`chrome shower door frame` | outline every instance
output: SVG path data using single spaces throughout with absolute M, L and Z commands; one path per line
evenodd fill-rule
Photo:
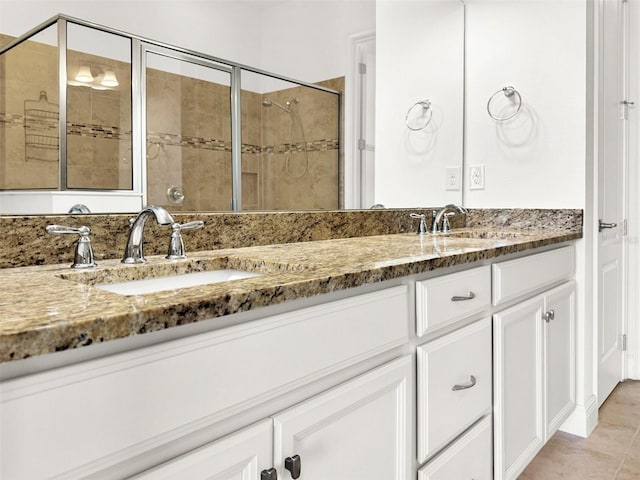
M 134 67 L 134 78 L 138 77 L 132 82 L 133 92 L 133 103 L 134 125 L 138 124 L 139 128 L 133 128 L 139 137 L 137 143 L 134 140 L 134 150 L 139 155 L 143 204 L 148 205 L 147 170 L 147 142 L 145 141 L 147 129 L 147 90 L 146 85 L 147 57 L 149 53 L 223 72 L 230 75 L 231 101 L 231 116 L 232 193 L 231 206 L 232 210 L 241 210 L 241 149 L 240 126 L 241 117 L 239 75 L 235 67 L 224 63 L 208 59 L 191 52 L 183 51 L 170 47 L 139 40 L 133 49 L 139 51 L 139 57 Z

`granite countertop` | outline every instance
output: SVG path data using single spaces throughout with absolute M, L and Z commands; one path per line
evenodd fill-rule
M 159 256 L 149 257 L 146 265 L 122 265 L 118 259 L 100 261 L 96 270 L 73 270 L 64 264 L 0 269 L 0 363 L 47 353 L 77 348 L 109 340 L 160 330 L 297 299 L 504 255 L 577 239 L 582 236 L 581 230 L 487 230 L 473 228 L 444 235 L 419 235 L 407 233 L 193 252 L 186 260 L 170 262 Z M 152 271 L 157 275 L 205 270 L 213 268 L 232 268 L 264 273 L 257 277 L 136 296 L 126 296 L 97 289 L 93 284 L 140 278 Z

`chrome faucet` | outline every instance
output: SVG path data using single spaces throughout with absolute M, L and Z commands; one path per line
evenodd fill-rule
M 170 225 L 174 223 L 172 216 L 162 207 L 153 205 L 146 207 L 138 213 L 131 225 L 123 259 L 122 262 L 128 264 L 143 263 L 147 262 L 143 254 L 143 232 L 146 221 L 152 214 L 155 218 L 157 223 L 161 225 Z
M 432 226 L 431 233 L 439 233 L 439 224 L 442 218 L 449 209 L 454 209 L 461 213 L 467 213 L 468 211 L 467 209 L 459 205 L 455 204 L 448 204 L 440 209 L 434 217 Z M 442 232 L 445 233 L 449 232 L 450 228 L 448 222 L 443 222 Z

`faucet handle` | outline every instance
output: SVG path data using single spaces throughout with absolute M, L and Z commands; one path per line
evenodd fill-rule
M 76 243 L 74 255 L 74 260 L 71 267 L 79 269 L 96 267 L 98 265 L 95 262 L 91 242 L 89 237 L 90 229 L 86 226 L 82 226 L 77 228 L 59 225 L 50 225 L 46 227 L 47 233 L 56 234 L 78 234 L 79 238 Z
M 171 224 L 172 233 L 166 258 L 170 260 L 185 259 L 186 257 L 184 243 L 181 234 L 182 230 L 195 230 L 203 227 L 204 223 L 203 221 L 193 221 L 182 224 L 175 222 Z
M 423 235 L 427 234 L 426 217 L 424 214 L 420 214 L 412 213 L 410 215 L 411 218 L 418 218 L 421 220 L 420 221 L 417 234 L 418 233 L 419 235 Z
M 451 228 L 449 217 L 455 215 L 455 212 L 450 212 L 444 214 L 442 229 L 442 233 L 446 233 L 450 232 Z

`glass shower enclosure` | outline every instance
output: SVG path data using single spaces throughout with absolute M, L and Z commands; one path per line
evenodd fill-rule
M 0 38 L 0 83 L 0 214 L 65 213 L 80 204 L 92 212 L 135 212 L 146 204 L 162 205 L 174 211 L 198 211 L 336 209 L 341 207 L 340 183 L 342 168 L 340 130 L 342 84 L 333 80 L 325 84 L 310 84 L 62 15 L 57 16 L 16 39 Z

